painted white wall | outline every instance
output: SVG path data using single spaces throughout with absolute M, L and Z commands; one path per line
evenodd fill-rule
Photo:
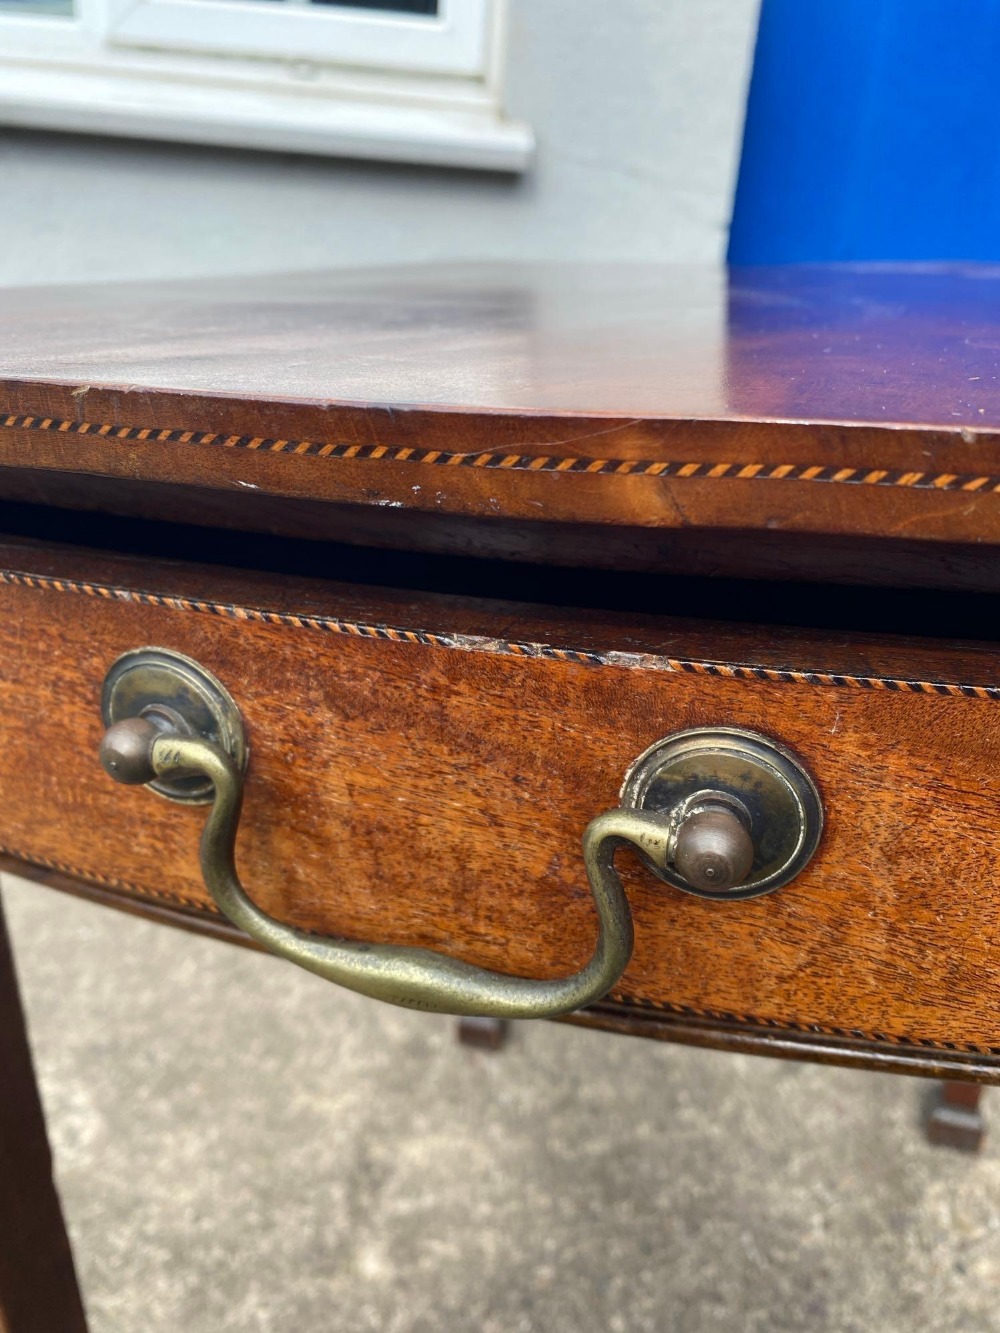
M 457 258 L 713 260 L 724 250 L 759 0 L 513 0 L 505 101 L 508 114 L 531 123 L 538 140 L 537 163 L 526 177 L 510 177 L 0 129 L 0 284 L 184 276 Z

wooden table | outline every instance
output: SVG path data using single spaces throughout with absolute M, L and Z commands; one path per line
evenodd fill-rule
M 144 285 L 11 291 L 0 311 L 0 692 L 3 867 L 44 883 L 181 926 L 251 943 L 217 905 L 271 946 L 398 1003 L 504 1017 L 481 997 L 553 995 L 594 953 L 595 903 L 623 888 L 628 903 L 602 929 L 604 980 L 570 1021 L 675 1041 L 980 1082 L 1000 1082 L 1000 905 L 995 817 L 1000 785 L 1000 681 L 991 611 L 1000 576 L 1000 276 L 990 267 L 744 269 L 449 267 Z M 0 1102 L 0 1305 L 11 1333 L 84 1328 L 50 1170 L 10 963 L 0 967 L 3 1063 L 12 1093 Z M 226 783 L 245 796 L 236 855 L 253 910 L 223 886 L 218 847 L 198 857 L 206 810 L 111 782 L 95 758 L 108 724 L 139 716 L 133 777 L 162 779 L 187 727 L 200 756 L 210 731 L 121 684 L 147 648 L 195 662 L 231 703 L 248 747 L 215 770 L 215 823 Z M 705 791 L 633 767 L 649 746 L 692 733 L 698 757 L 749 735 L 764 757 L 712 761 Z M 782 881 L 774 810 L 755 803 L 777 754 L 804 791 L 798 859 Z M 490 983 L 477 968 L 533 981 Z

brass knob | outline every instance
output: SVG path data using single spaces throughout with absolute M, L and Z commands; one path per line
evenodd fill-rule
M 796 756 L 774 740 L 739 727 L 703 727 L 672 734 L 651 745 L 628 769 L 620 794 L 621 807 L 667 814 L 673 830 L 668 864 L 661 869 L 647 856 L 647 864 L 665 883 L 691 894 L 733 903 L 771 892 L 798 876 L 816 852 L 823 829 L 823 806 L 817 786 Z
M 688 884 L 700 890 L 722 892 L 740 885 L 750 874 L 754 859 L 754 845 L 748 829 L 735 810 L 722 803 L 707 802 L 683 818 L 677 832 L 673 852 L 673 861 L 676 871 Z
M 152 746 L 162 731 L 148 718 L 139 716 L 125 719 L 112 725 L 102 738 L 99 753 L 100 761 L 106 772 L 118 782 L 128 785 L 141 785 L 150 782 L 156 775 L 152 762 Z

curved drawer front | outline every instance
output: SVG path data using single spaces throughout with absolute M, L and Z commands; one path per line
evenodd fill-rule
M 613 999 L 641 1008 L 899 1043 L 990 1051 L 1000 1047 L 1000 861 L 995 818 L 1000 790 L 1000 688 L 986 649 L 953 650 L 784 632 L 763 636 L 693 623 L 560 614 L 500 605 L 5 548 L 0 551 L 0 781 L 4 856 L 130 897 L 208 916 L 215 912 L 199 873 L 197 851 L 204 810 L 170 804 L 144 788 L 118 788 L 98 767 L 101 686 L 110 664 L 128 650 L 153 645 L 194 657 L 223 682 L 239 705 L 251 749 L 237 861 L 259 904 L 284 923 L 349 938 L 429 947 L 501 971 L 545 979 L 579 968 L 592 951 L 595 924 L 579 840 L 588 821 L 614 805 L 631 761 L 659 738 L 694 727 L 743 727 L 780 741 L 797 755 L 821 792 L 827 818 L 818 851 L 799 876 L 766 897 L 720 902 L 690 896 L 658 880 L 626 850 L 617 855 L 635 921 L 635 951 Z

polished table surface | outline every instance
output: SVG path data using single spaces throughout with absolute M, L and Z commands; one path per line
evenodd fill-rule
M 1000 266 L 794 266 L 733 269 L 619 264 L 603 266 L 451 266 L 313 273 L 146 284 L 107 284 L 6 291 L 0 314 L 0 375 L 7 379 L 178 392 L 403 408 L 438 406 L 460 411 L 713 420 L 890 423 L 988 431 L 1000 427 Z
M 406 516 L 438 515 L 477 524 L 464 532 L 465 549 L 549 559 L 539 535 L 544 524 L 603 527 L 612 566 L 630 558 L 610 529 L 665 533 L 677 529 L 855 537 L 969 545 L 1000 542 L 1000 270 L 985 266 L 732 269 L 622 266 L 444 267 L 7 292 L 0 314 L 0 465 L 8 496 L 71 503 L 56 474 L 84 474 L 105 487 L 105 506 L 128 513 L 115 484 L 140 482 L 194 488 L 203 508 L 212 493 L 223 496 L 206 523 L 239 509 L 248 527 L 282 528 L 265 498 L 346 506 L 356 527 L 370 510 L 394 545 L 423 544 Z M 331 536 L 311 510 L 297 517 L 295 530 Z M 524 525 L 504 549 L 498 520 Z M 655 561 L 637 537 L 637 560 Z

